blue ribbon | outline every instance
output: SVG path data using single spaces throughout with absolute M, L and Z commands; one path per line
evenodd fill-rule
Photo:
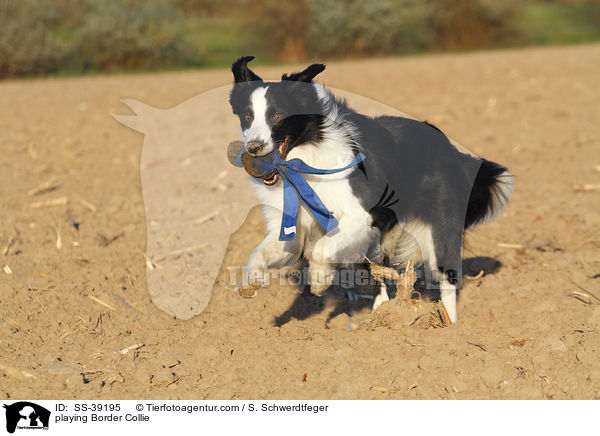
M 299 206 L 299 197 L 327 233 L 338 226 L 338 221 L 333 217 L 333 212 L 328 210 L 315 192 L 300 174 L 310 174 L 321 175 L 332 174 L 344 171 L 360 163 L 365 159 L 365 155 L 359 152 L 355 159 L 345 167 L 333 169 L 320 169 L 309 166 L 299 159 L 283 160 L 277 150 L 273 150 L 271 162 L 262 161 L 260 165 L 271 165 L 280 175 L 283 180 L 284 186 L 283 213 L 279 241 L 286 241 L 293 240 L 295 236 Z

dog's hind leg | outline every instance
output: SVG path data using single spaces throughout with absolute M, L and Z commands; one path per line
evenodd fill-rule
M 433 225 L 423 224 L 405 230 L 413 237 L 425 267 L 425 288 L 431 290 L 439 290 L 441 300 L 444 304 L 452 322 L 457 322 L 456 295 L 457 288 L 460 288 L 460 281 L 462 273 L 461 253 L 463 229 L 455 225 L 454 229 L 449 226 L 447 220 L 441 220 Z
M 428 264 L 431 274 L 427 280 L 434 286 L 439 288 L 441 301 L 442 301 L 453 324 L 457 321 L 457 289 L 461 287 L 462 269 L 461 258 L 462 236 L 462 229 L 456 231 L 440 232 L 433 235 L 433 249 L 429 254 Z

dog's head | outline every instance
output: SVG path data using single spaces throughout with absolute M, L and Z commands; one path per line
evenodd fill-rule
M 289 75 L 284 74 L 280 82 L 265 82 L 256 74 L 248 68 L 247 64 L 254 57 L 249 56 L 238 59 L 232 66 L 234 85 L 230 95 L 230 102 L 234 114 L 239 117 L 244 144 L 249 154 L 262 157 L 277 148 L 283 159 L 295 147 L 320 140 L 322 136 L 322 130 L 324 115 L 317 91 L 312 82 L 313 78 L 326 68 L 321 64 L 313 64 L 301 72 Z

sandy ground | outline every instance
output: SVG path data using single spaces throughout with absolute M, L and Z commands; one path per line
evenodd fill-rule
M 488 275 L 466 283 L 459 296 L 459 323 L 438 329 L 416 320 L 423 305 L 396 300 L 383 304 L 372 323 L 350 332 L 347 325 L 369 319 L 369 307 L 352 304 L 335 295 L 323 299 L 300 295 L 294 287 L 276 285 L 250 300 L 239 298 L 229 287 L 226 265 L 242 264 L 263 235 L 261 214 L 252 214 L 242 229 L 233 235 L 209 305 L 202 314 L 182 322 L 160 311 L 150 300 L 145 271 L 146 221 L 139 167 L 143 137 L 113 120 L 111 113 L 130 113 L 119 101 L 130 97 L 161 108 L 171 108 L 203 91 L 231 83 L 226 70 L 104 77 L 0 82 L 0 267 L 0 330 L 0 395 L 7 399 L 39 398 L 330 399 L 589 399 L 600 398 L 600 302 L 588 294 L 600 295 L 600 190 L 575 190 L 573 185 L 600 185 L 600 45 L 583 46 L 331 63 L 320 78 L 325 84 L 366 96 L 433 122 L 472 151 L 506 166 L 515 174 L 516 191 L 509 209 L 496 221 L 468 233 L 464 256 L 473 273 L 483 264 Z M 233 182 L 217 192 L 209 186 L 196 186 L 197 201 L 238 208 L 248 198 Z M 232 117 L 221 149 L 206 150 L 206 160 L 222 155 L 227 142 L 238 134 Z M 54 191 L 29 196 L 28 191 L 54 176 L 59 186 Z M 32 209 L 31 203 L 64 197 L 68 204 Z M 203 263 L 217 257 L 205 248 L 189 259 Z M 256 69 L 262 75 L 274 78 L 289 67 Z M 57 250 L 57 232 L 61 234 L 61 250 Z M 121 348 L 139 344 L 123 355 Z

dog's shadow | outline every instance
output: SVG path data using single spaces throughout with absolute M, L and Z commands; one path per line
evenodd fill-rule
M 371 283 L 365 286 L 350 288 L 333 285 L 328 288 L 322 296 L 313 295 L 310 291 L 310 286 L 306 284 L 298 284 L 299 292 L 289 309 L 274 319 L 274 325 L 280 327 L 294 319 L 303 320 L 315 315 L 322 313 L 327 309 L 334 307 L 328 314 L 326 324 L 332 319 L 344 313 L 349 316 L 366 309 L 370 310 L 373 305 L 374 297 L 379 291 L 378 285 Z M 494 258 L 488 257 L 473 257 L 464 259 L 462 263 L 463 276 L 477 277 L 483 271 L 482 277 L 496 273 L 502 266 L 501 262 Z M 416 271 L 417 277 L 415 284 L 416 298 L 420 297 L 432 300 L 439 300 L 439 291 L 424 288 L 424 270 L 420 268 Z M 395 298 L 395 285 L 388 281 L 387 286 L 390 298 Z M 460 296 L 460 289 L 457 294 Z M 349 296 L 353 296 L 352 300 Z

